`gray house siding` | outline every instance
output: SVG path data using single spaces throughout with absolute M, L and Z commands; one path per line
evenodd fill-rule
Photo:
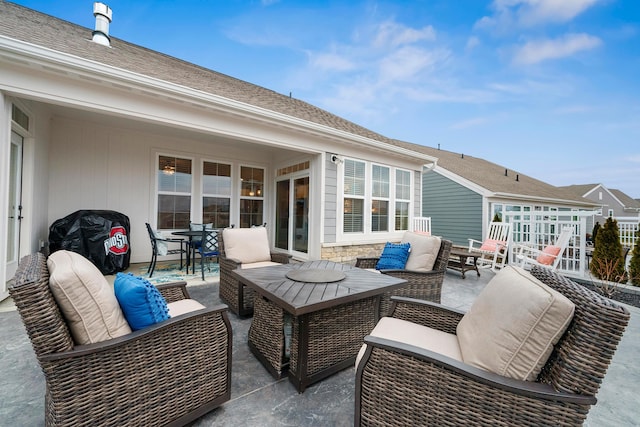
M 423 174 L 422 183 L 422 215 L 431 218 L 432 233 L 452 241 L 456 245 L 467 246 L 469 238 L 481 240 L 482 236 L 482 196 L 475 192 L 435 172 Z
M 337 229 L 336 231 L 337 223 L 337 165 L 330 160 L 331 156 L 328 154 L 325 158 L 325 174 L 324 197 L 325 201 L 324 208 L 324 234 L 323 239 L 324 243 L 335 243 L 336 241 Z

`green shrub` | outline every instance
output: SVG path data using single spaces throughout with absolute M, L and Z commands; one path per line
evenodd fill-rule
M 626 275 L 624 267 L 624 260 L 622 256 L 622 246 L 620 242 L 619 231 L 617 221 L 609 217 L 601 228 L 597 232 L 594 244 L 594 249 L 590 269 L 591 273 L 599 279 L 614 282 L 626 283 Z

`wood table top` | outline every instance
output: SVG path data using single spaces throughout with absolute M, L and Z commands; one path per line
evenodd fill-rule
M 233 275 L 244 284 L 270 300 L 293 315 L 298 315 L 377 295 L 400 287 L 405 284 L 406 280 L 387 275 L 358 268 L 349 265 L 323 260 L 293 263 L 251 269 L 238 269 L 231 271 Z M 333 270 L 342 272 L 345 276 L 344 280 L 337 281 L 316 283 L 295 281 L 286 277 L 286 273 L 295 269 L 308 269 Z

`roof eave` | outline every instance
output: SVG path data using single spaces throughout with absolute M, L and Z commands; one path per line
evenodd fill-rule
M 517 200 L 521 200 L 536 201 L 548 203 L 561 203 L 567 205 L 571 205 L 583 207 L 588 208 L 597 207 L 601 206 L 599 204 L 587 201 L 588 200 L 582 201 L 567 199 L 536 196 L 508 193 L 494 192 L 493 197 L 499 198 L 503 198 Z

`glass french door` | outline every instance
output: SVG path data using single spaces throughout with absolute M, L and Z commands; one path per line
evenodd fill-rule
M 283 249 L 292 252 L 308 253 L 309 223 L 309 176 L 304 176 L 300 177 L 294 177 L 278 181 L 276 187 L 276 217 L 275 244 L 277 248 Z
M 23 137 L 12 131 L 11 136 L 9 181 L 8 206 L 7 234 L 6 247 L 6 263 L 7 267 L 6 274 L 7 279 L 13 276 L 17 268 L 20 252 L 19 244 L 20 242 L 20 228 L 21 212 L 22 208 L 21 203 L 22 165 L 22 155 Z

